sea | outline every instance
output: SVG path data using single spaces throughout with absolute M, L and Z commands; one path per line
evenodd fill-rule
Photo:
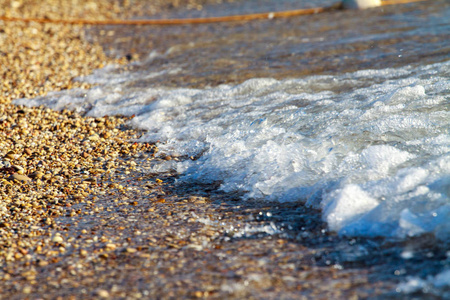
M 155 162 L 149 172 L 157 174 L 176 173 L 178 182 L 193 185 L 215 184 L 221 192 L 239 195 L 239 200 L 293 202 L 321 211 L 321 217 L 331 231 L 343 236 L 403 240 L 432 234 L 437 242 L 447 249 L 446 266 L 433 276 L 409 278 L 397 288 L 402 292 L 411 293 L 428 286 L 438 289 L 450 289 L 450 6 L 448 1 L 426 1 L 418 3 L 388 6 L 361 11 L 334 11 L 310 16 L 236 23 L 123 29 L 124 41 L 140 51 L 140 60 L 127 66 L 108 66 L 76 80 L 93 84 L 90 90 L 76 89 L 51 93 L 35 99 L 19 99 L 14 103 L 30 106 L 44 105 L 55 110 L 71 109 L 87 116 L 123 115 L 132 116 L 129 125 L 144 132 L 138 141 L 156 143 L 161 156 L 169 155 L 179 159 Z M 199 17 L 282 10 L 331 5 L 334 1 L 266 1 L 237 2 L 205 7 L 203 11 L 175 11 L 160 17 Z M 123 55 L 124 45 L 112 40 L 110 55 Z

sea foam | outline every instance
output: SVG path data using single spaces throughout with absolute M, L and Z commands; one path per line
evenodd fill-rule
M 203 89 L 173 89 L 162 87 L 132 87 L 132 81 L 141 76 L 160 76 L 156 74 L 143 74 L 123 73 L 119 79 L 106 69 L 82 80 L 101 84 L 89 90 L 69 90 L 30 100 L 17 100 L 15 104 L 34 105 L 43 104 L 55 109 L 73 109 L 91 116 L 120 114 L 136 116 L 129 123 L 136 128 L 147 130 L 140 141 L 157 142 L 161 152 L 180 157 L 181 161 L 166 161 L 154 167 L 153 172 L 177 171 L 182 181 L 197 184 L 220 183 L 220 189 L 226 192 L 239 192 L 243 199 L 254 199 L 284 201 L 301 201 L 312 207 L 322 209 L 323 217 L 331 229 L 347 235 L 406 237 L 431 232 L 443 239 L 450 238 L 450 141 L 449 62 L 414 68 L 406 67 L 397 69 L 367 70 L 335 76 L 314 76 L 296 79 L 277 80 L 268 78 L 252 79 L 237 85 L 225 85 Z

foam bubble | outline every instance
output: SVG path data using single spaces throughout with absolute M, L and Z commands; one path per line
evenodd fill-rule
M 402 293 L 409 294 L 421 291 L 428 292 L 432 291 L 435 289 L 442 289 L 442 290 L 450 288 L 450 270 L 445 270 L 433 276 L 429 276 L 425 279 L 417 277 L 409 277 L 407 281 L 400 283 L 397 287 L 396 291 Z
M 373 198 L 358 186 L 359 185 L 350 184 L 327 195 L 327 198 L 322 202 L 324 206 L 323 211 L 324 219 L 328 222 L 329 226 L 335 230 L 339 230 L 349 224 L 357 222 L 360 217 L 366 213 L 374 209 L 379 204 L 377 200 Z

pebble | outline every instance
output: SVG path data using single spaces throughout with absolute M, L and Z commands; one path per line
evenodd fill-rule
M 0 168 L 8 167 L 10 166 L 10 162 L 9 161 L 5 161 L 0 159 Z M 5 164 L 9 164 L 8 166 Z
M 109 298 L 110 296 L 109 292 L 106 290 L 101 289 L 97 291 L 97 295 L 101 298 Z
M 25 170 L 24 168 L 20 166 L 12 165 L 12 166 L 18 174 L 19 174 L 23 175 L 25 171 Z
M 97 141 L 101 138 L 97 135 L 91 135 L 86 138 L 90 141 Z
M 52 242 L 58 243 L 62 243 L 64 241 L 62 237 L 60 235 L 56 235 L 52 238 Z
M 126 247 L 126 252 L 129 253 L 136 253 L 137 251 L 137 249 L 128 247 L 127 249 Z
M 32 288 L 29 286 L 25 286 L 22 291 L 24 294 L 30 294 L 32 292 Z
M 39 179 L 41 179 L 45 174 L 39 171 L 36 171 L 32 173 L 28 176 L 30 177 L 34 179 L 34 178 Z
M 14 151 L 10 151 L 8 152 L 4 155 L 4 159 L 7 160 L 11 160 L 15 159 L 15 157 L 16 155 Z
M 32 180 L 28 176 L 17 173 L 13 173 L 8 179 L 15 181 L 17 181 L 23 183 L 29 182 Z

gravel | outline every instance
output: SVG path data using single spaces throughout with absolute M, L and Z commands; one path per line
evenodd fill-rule
M 391 276 L 379 274 L 394 274 L 398 265 L 389 263 L 389 258 L 400 254 L 396 247 L 378 248 L 372 241 L 342 238 L 328 232 L 318 213 L 298 203 L 277 203 L 241 202 L 236 195 L 225 195 L 217 192 L 216 186 L 191 186 L 178 183 L 176 174 L 153 174 L 149 171 L 152 164 L 167 157 L 160 155 L 155 145 L 134 142 L 142 133 L 128 128 L 126 117 L 85 117 L 70 111 L 57 112 L 43 107 L 30 108 L 10 104 L 13 99 L 42 95 L 51 91 L 76 87 L 89 88 L 87 84 L 73 81 L 74 77 L 85 75 L 107 64 L 125 64 L 128 58 L 108 58 L 100 45 L 87 42 L 84 36 L 84 28 L 77 26 L 0 21 L 0 68 L 2 83 L 0 96 L 0 298 L 9 299 L 171 299 L 190 298 L 309 299 L 354 299 L 378 295 L 394 289 L 397 281 Z M 155 13 L 181 6 L 200 10 L 204 4 L 218 1 L 154 1 L 151 5 L 144 1 L 40 1 L 0 1 L 0 15 L 29 17 L 64 18 L 114 18 Z M 337 247 L 353 253 L 350 261 L 336 254 Z M 425 238 L 415 244 L 427 244 Z

